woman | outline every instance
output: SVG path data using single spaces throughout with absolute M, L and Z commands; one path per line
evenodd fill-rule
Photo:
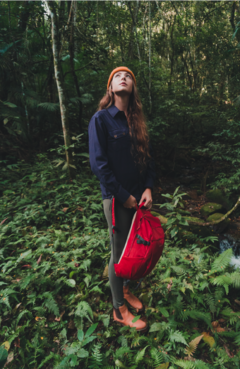
M 132 219 L 136 209 L 136 205 L 145 202 L 145 207 L 150 209 L 152 205 L 152 191 L 155 174 L 153 160 L 149 152 L 149 140 L 141 103 L 137 92 L 135 76 L 131 70 L 126 67 L 117 67 L 111 73 L 108 80 L 106 94 L 99 103 L 99 108 L 90 121 L 88 130 L 89 134 L 89 148 L 91 169 L 100 181 L 100 185 L 102 193 L 104 213 L 108 222 L 111 244 L 111 256 L 109 264 L 109 278 L 113 301 L 113 320 L 123 325 L 134 327 L 140 331 L 146 329 L 147 325 L 143 320 L 139 319 L 133 324 L 134 317 L 124 303 L 124 298 L 137 313 L 144 311 L 144 307 L 140 300 L 132 294 L 122 278 L 116 276 L 113 263 L 117 263 L 122 252 L 131 224 Z M 116 232 L 112 235 L 111 198 L 115 196 L 115 212 Z

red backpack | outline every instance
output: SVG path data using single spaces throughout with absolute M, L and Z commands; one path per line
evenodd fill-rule
M 132 222 L 127 239 L 118 263 L 114 264 L 115 272 L 117 277 L 133 280 L 139 279 L 149 274 L 155 266 L 159 259 L 162 253 L 164 245 L 164 233 L 159 219 L 151 214 L 150 210 L 143 208 L 144 203 L 135 206 L 137 210 L 133 217 Z M 114 234 L 115 232 L 115 227 L 114 198 L 112 200 L 112 228 Z

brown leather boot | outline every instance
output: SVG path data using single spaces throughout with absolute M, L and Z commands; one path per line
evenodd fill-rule
M 147 329 L 147 324 L 143 321 L 139 319 L 134 323 L 131 321 L 134 319 L 134 315 L 130 312 L 125 304 L 121 306 L 120 305 L 119 309 L 113 308 L 113 320 L 117 322 L 124 326 L 136 327 L 136 330 L 139 331 L 143 331 Z
M 126 299 L 129 304 L 135 309 L 137 313 L 143 313 L 145 309 L 145 308 L 141 301 L 135 296 L 130 292 L 129 287 L 130 286 L 123 286 L 124 299 Z

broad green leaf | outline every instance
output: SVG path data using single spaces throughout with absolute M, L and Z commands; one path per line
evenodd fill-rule
M 89 337 L 95 330 L 97 328 L 98 324 L 99 323 L 96 323 L 94 324 L 90 327 L 88 329 L 86 333 L 85 334 L 85 338 Z
M 89 356 L 89 355 L 88 351 L 82 348 L 77 352 L 77 356 L 80 358 L 84 358 Z
M 133 323 L 137 322 L 137 319 L 138 321 L 141 317 L 141 315 L 139 315 L 135 317 L 134 318 L 132 321 Z
M 2 346 L 0 346 L 0 369 L 2 369 L 4 366 L 7 360 L 8 354 L 7 350 Z
M 67 285 L 71 287 L 75 287 L 76 285 L 76 281 L 73 279 L 70 279 L 66 280 Z
M 156 322 L 152 324 L 149 331 L 150 332 L 160 331 L 162 328 L 162 327 L 161 323 Z
M 80 342 L 83 341 L 84 336 L 84 332 L 82 330 L 78 330 L 77 335 L 78 338 Z
M 96 340 L 97 336 L 91 336 L 85 339 L 84 340 L 82 343 L 82 347 L 86 345 L 90 342 L 92 342 L 95 338 Z
M 168 312 L 164 307 L 160 307 L 159 310 L 162 314 L 163 316 L 167 318 L 168 316 L 169 318 L 169 313 Z
M 142 360 L 145 354 L 146 348 L 150 346 L 148 345 L 145 347 L 140 351 L 139 351 L 135 357 L 136 363 L 137 363 Z

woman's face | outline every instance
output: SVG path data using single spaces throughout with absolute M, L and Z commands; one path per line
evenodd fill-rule
M 133 87 L 133 79 L 130 73 L 126 71 L 119 71 L 114 74 L 111 82 L 112 90 L 114 93 L 121 94 L 131 94 Z

